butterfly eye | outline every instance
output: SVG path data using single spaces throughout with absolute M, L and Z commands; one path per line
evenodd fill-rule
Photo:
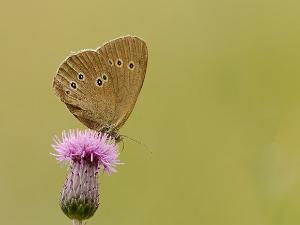
M 102 74 L 102 78 L 104 82 L 105 80 L 105 83 L 108 79 L 107 75 L 106 74 Z
M 120 59 L 117 59 L 116 62 L 116 66 L 118 67 L 122 67 L 123 63 L 124 62 Z
M 109 59 L 108 61 L 110 65 L 111 66 L 115 65 L 114 64 L 112 59 Z
M 133 70 L 135 66 L 134 63 L 135 62 L 130 61 L 128 64 L 128 69 Z
M 84 78 L 84 74 L 80 73 L 78 75 L 78 79 L 80 80 L 84 80 L 85 76 Z
M 96 81 L 96 83 L 98 86 L 102 86 L 103 84 L 103 83 L 101 79 L 102 78 L 98 78 Z
M 74 89 L 78 88 L 77 87 L 77 84 L 75 82 L 71 82 L 70 86 Z

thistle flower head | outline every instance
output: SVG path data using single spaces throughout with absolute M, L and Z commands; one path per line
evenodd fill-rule
M 116 171 L 115 166 L 121 162 L 118 159 L 119 152 L 114 140 L 106 134 L 90 130 L 82 131 L 74 131 L 70 130 L 69 132 L 63 132 L 62 138 L 55 137 L 53 146 L 55 150 L 54 155 L 59 162 L 69 162 L 70 168 L 63 189 L 61 192 L 60 205 L 62 210 L 70 219 L 78 221 L 83 221 L 88 219 L 94 215 L 99 205 L 99 197 L 98 172 L 101 168 L 109 174 Z
M 114 139 L 113 139 L 104 133 L 99 133 L 95 131 L 89 130 L 82 131 L 76 130 L 77 131 L 71 130 L 67 132 L 63 132 L 62 138 L 55 137 L 53 146 L 56 152 L 53 154 L 59 162 L 67 162 L 78 161 L 82 160 L 89 161 L 103 167 L 105 171 L 109 174 L 116 171 L 115 166 L 121 162 L 118 159 L 119 153 Z

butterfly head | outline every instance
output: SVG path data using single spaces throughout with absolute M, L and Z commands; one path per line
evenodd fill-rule
M 119 134 L 117 128 L 116 130 L 115 126 L 111 125 L 112 126 L 106 126 L 100 129 L 100 132 L 105 133 L 106 133 L 116 141 L 116 143 L 118 143 L 123 140 L 123 137 Z

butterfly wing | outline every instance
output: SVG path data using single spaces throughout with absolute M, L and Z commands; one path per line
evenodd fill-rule
M 66 105 L 72 114 L 88 127 L 95 130 L 99 130 L 111 121 L 114 116 L 115 107 L 115 94 L 113 90 L 113 84 L 111 81 L 111 68 L 105 64 L 105 60 L 96 51 L 90 50 L 86 50 L 70 56 L 61 64 L 54 78 L 53 87 L 55 93 Z
M 111 41 L 105 44 L 101 47 L 96 50 L 104 58 L 108 65 L 110 65 L 112 71 L 111 75 L 114 82 L 115 91 L 116 99 L 115 114 L 113 120 L 114 127 L 118 129 L 124 124 L 130 115 L 133 109 L 136 102 L 144 81 L 147 66 L 148 54 L 146 43 L 138 37 L 126 36 Z
M 104 129 L 114 131 L 118 130 L 125 122 L 133 109 L 144 80 L 147 63 L 147 49 L 145 43 L 137 37 L 123 37 L 107 43 L 95 51 L 91 50 L 85 50 L 70 56 L 61 64 L 54 78 L 53 87 L 55 93 L 66 105 L 72 114 L 80 120 L 84 124 L 91 129 L 100 131 Z

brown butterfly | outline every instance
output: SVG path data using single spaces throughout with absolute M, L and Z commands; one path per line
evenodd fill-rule
M 118 133 L 119 128 L 125 123 L 132 111 L 136 102 L 144 80 L 146 71 L 148 55 L 146 43 L 138 37 L 130 36 L 124 36 L 106 43 L 102 46 L 95 50 L 83 50 L 77 53 L 70 55 L 59 67 L 53 82 L 53 89 L 55 93 L 77 119 L 89 128 L 101 132 L 106 132 L 117 140 L 121 139 Z

